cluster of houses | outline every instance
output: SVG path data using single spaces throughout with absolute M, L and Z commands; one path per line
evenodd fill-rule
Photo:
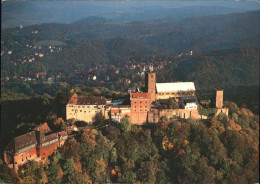
M 92 81 L 98 81 L 102 82 L 109 81 L 115 81 L 126 84 L 127 85 L 131 84 L 133 82 L 132 79 L 125 77 L 122 76 L 125 71 L 130 71 L 134 73 L 135 75 L 144 76 L 145 74 L 145 63 L 139 63 L 135 64 L 133 63 L 129 63 L 131 64 L 126 64 L 122 66 L 116 66 L 112 64 L 105 64 L 103 65 L 99 64 L 91 68 L 90 67 L 86 73 L 85 70 L 83 75 L 81 71 L 76 70 L 74 71 L 69 74 L 69 77 L 80 78 L 78 77 L 86 75 L 85 79 Z M 170 62 L 164 61 L 158 61 L 160 62 L 155 62 L 153 63 L 155 70 L 159 70 L 164 68 Z M 101 76 L 97 74 L 99 73 L 106 74 L 105 76 Z
M 37 61 L 37 59 L 44 57 L 46 55 L 47 55 L 51 54 L 55 52 L 58 53 L 62 51 L 63 49 L 60 45 L 59 47 L 51 46 L 46 47 L 48 48 L 43 48 L 43 46 L 39 45 L 38 46 L 34 46 L 29 44 L 24 45 L 28 48 L 33 49 L 32 53 L 30 55 L 24 56 L 22 58 L 15 60 L 17 61 L 11 61 L 13 60 L 7 61 L 10 63 L 16 66 L 18 64 L 24 64 L 28 62 L 29 63 L 36 61 Z M 1 56 L 3 56 L 6 52 L 9 56 L 10 55 L 14 54 L 14 51 L 10 50 L 7 51 L 1 50 Z M 17 42 L 14 42 L 20 45 L 22 45 Z M 36 30 L 34 34 L 37 34 L 37 32 Z
M 125 72 L 130 72 L 131 76 L 135 76 L 134 79 L 138 76 L 145 77 L 145 63 L 139 63 L 134 61 L 128 61 L 124 66 L 117 65 L 117 66 L 110 63 L 108 64 L 98 64 L 93 67 L 88 69 L 88 71 L 80 71 L 76 70 L 70 71 L 69 75 L 64 75 L 61 77 L 57 77 L 55 73 L 42 75 L 38 73 L 27 76 L 9 76 L 1 81 L 12 79 L 16 81 L 19 80 L 25 81 L 25 79 L 29 77 L 31 80 L 44 79 L 50 82 L 55 82 L 70 80 L 70 79 L 77 80 L 86 80 L 101 83 L 113 81 L 119 82 L 124 84 L 124 86 L 130 86 L 136 82 L 133 78 L 130 78 L 124 75 Z M 33 62 L 37 62 L 40 58 L 53 53 L 60 52 L 64 49 L 60 46 L 59 47 L 51 46 L 47 46 L 47 47 L 39 45 L 35 46 L 28 44 L 27 43 L 26 48 L 33 49 L 31 54 L 27 56 L 23 56 L 22 58 L 14 60 L 9 60 L 8 62 L 15 66 Z M 167 66 L 172 61 L 168 59 L 162 59 L 159 61 L 153 61 L 154 70 L 160 70 Z M 15 52 L 11 50 L 6 51 L 2 50 L 1 52 L 1 56 L 7 53 L 11 55 Z M 38 34 L 37 29 L 31 33 L 34 34 Z M 192 55 L 192 50 L 188 53 Z

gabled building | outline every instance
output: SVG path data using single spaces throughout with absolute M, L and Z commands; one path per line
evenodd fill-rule
M 69 101 L 66 106 L 66 119 L 74 119 L 78 121 L 84 121 L 90 123 L 91 123 L 94 121 L 96 114 L 101 113 L 105 116 L 108 116 L 106 115 L 106 111 L 107 99 L 104 97 L 85 97 L 79 96 L 76 94 L 74 94 Z
M 62 146 L 67 138 L 67 133 L 64 131 L 52 133 L 46 122 L 31 131 L 27 133 L 20 136 L 14 138 L 6 147 L 4 151 L 4 161 L 8 167 L 12 169 L 17 173 L 19 166 L 25 164 L 27 161 L 32 160 L 43 163 L 47 161 L 49 156 L 56 152 L 58 148 Z

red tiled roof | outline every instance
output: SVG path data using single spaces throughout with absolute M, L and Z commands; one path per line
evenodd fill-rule
M 131 98 L 139 98 L 146 99 L 150 99 L 150 94 L 148 93 L 131 93 Z
M 58 135 L 65 136 L 67 135 L 66 131 L 61 131 L 57 133 Z
M 78 97 L 77 94 L 74 94 L 70 99 L 68 103 L 69 104 L 75 104 L 76 106 L 78 99 L 77 101 Z
M 119 109 L 111 109 L 111 113 L 119 113 Z
M 45 123 L 41 125 L 34 128 L 34 130 L 37 130 L 43 133 L 46 133 L 51 131 L 47 123 Z
M 130 108 L 132 106 L 128 105 L 116 105 L 111 108 L 119 108 L 117 109 L 124 108 Z

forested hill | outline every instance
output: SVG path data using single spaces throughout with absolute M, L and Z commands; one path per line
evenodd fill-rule
M 38 72 L 46 72 L 51 75 L 56 75 L 58 71 L 65 75 L 76 70 L 84 72 L 95 65 L 105 63 L 123 66 L 130 61 L 150 63 L 155 58 L 161 61 L 171 62 L 174 69 L 167 72 L 168 80 L 191 80 L 196 82 L 200 88 L 215 87 L 214 85 L 229 86 L 250 84 L 258 82 L 259 69 L 258 64 L 259 60 L 260 26 L 259 22 L 260 18 L 260 11 L 254 11 L 252 12 L 189 18 L 175 21 L 168 19 L 140 21 L 123 24 L 113 24 L 108 20 L 94 17 L 85 19 L 72 24 L 49 24 L 35 25 L 22 28 L 6 29 L 2 31 L 1 43 L 2 49 L 5 53 L 1 58 L 2 78 L 17 76 L 33 75 Z M 45 53 L 44 57 L 39 57 L 34 61 L 30 63 L 20 64 L 27 55 L 34 55 L 36 51 Z M 62 51 L 49 53 L 50 51 L 49 46 L 62 47 Z M 193 57 L 187 57 L 184 53 L 193 50 Z M 163 81 L 167 77 L 159 74 L 159 79 Z M 41 51 L 35 47 L 39 45 L 43 47 Z M 6 53 L 10 50 L 14 52 L 11 55 Z M 176 57 L 181 54 L 182 57 Z
M 190 50 L 194 50 L 196 51 L 229 48 L 255 45 L 259 46 L 258 42 L 259 38 L 260 26 L 259 22 L 260 16 L 260 11 L 255 11 L 251 12 L 231 14 L 189 18 L 176 21 L 169 19 L 164 19 L 152 21 L 151 20 L 147 21 L 134 22 L 126 24 L 112 24 L 107 20 L 102 18 L 92 17 L 75 22 L 71 24 L 46 24 L 30 26 L 26 27 L 22 30 L 17 32 L 17 29 L 6 29 L 2 31 L 2 41 L 10 42 L 14 40 L 19 41 L 23 40 L 30 43 L 46 39 L 57 39 L 61 41 L 65 39 L 88 38 L 105 39 L 120 38 L 128 38 L 134 40 L 138 40 L 162 50 L 174 51 L 175 52 Z M 31 32 L 35 30 L 39 30 L 39 34 L 32 36 Z M 257 39 L 254 43 L 250 43 L 256 39 Z
M 244 85 L 244 86 L 253 85 L 259 85 L 259 50 L 257 49 L 241 48 L 243 49 L 230 49 L 214 51 L 196 54 L 195 55 L 178 59 L 175 63 L 172 64 L 158 72 L 157 76 L 157 80 L 161 82 L 172 81 L 176 80 L 179 81 L 195 81 L 197 89 L 205 89 L 217 87 L 225 88 L 226 87 Z M 163 75 L 167 72 L 167 76 Z
M 100 119 L 91 126 L 79 122 L 75 123 L 80 130 L 79 134 L 74 137 L 70 137 L 59 151 L 50 158 L 50 161 L 40 165 L 33 161 L 28 162 L 19 168 L 18 175 L 14 175 L 7 167 L 7 166 L 0 161 L 0 177 L 4 182 L 33 183 L 135 183 L 163 184 L 174 183 L 190 184 L 213 183 L 219 184 L 226 183 L 234 183 L 239 184 L 259 182 L 259 116 L 256 116 L 246 108 L 238 108 L 236 104 L 232 102 L 225 102 L 225 105 L 229 107 L 229 117 L 221 114 L 217 117 L 212 117 L 206 120 L 201 120 L 181 119 L 174 117 L 169 120 L 164 118 L 157 124 L 135 125 L 131 124 L 127 118 L 123 118 L 120 123 L 111 122 Z M 57 116 L 50 116 L 53 118 L 49 125 L 65 128 L 67 125 L 62 121 L 57 121 Z M 33 126 L 31 122 L 25 125 L 29 124 Z
M 168 50 L 177 52 L 187 50 L 187 49 L 197 51 L 205 50 L 222 49 L 230 48 L 234 47 L 257 46 L 259 47 L 260 32 L 260 26 L 259 22 L 260 18 L 260 11 L 255 11 L 253 12 L 237 14 L 222 15 L 203 17 L 190 18 L 179 21 L 175 24 L 174 28 L 167 33 L 160 35 L 146 38 L 146 43 L 161 48 Z

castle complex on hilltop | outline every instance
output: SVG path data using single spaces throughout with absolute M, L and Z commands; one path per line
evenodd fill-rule
M 133 124 L 155 123 L 159 122 L 160 118 L 164 116 L 169 119 L 174 116 L 187 119 L 187 118 L 198 119 L 205 119 L 208 117 L 198 114 L 198 101 L 195 94 L 195 86 L 193 82 L 183 82 L 161 83 L 156 83 L 156 74 L 151 65 L 145 74 L 145 92 L 134 92 L 130 91 L 130 105 L 112 105 L 110 101 L 103 97 L 82 97 L 75 94 L 73 95 L 67 104 L 66 109 L 66 119 L 73 119 L 90 123 L 94 122 L 95 117 L 97 113 L 102 113 L 106 119 L 109 119 L 120 122 L 123 117 L 128 116 Z M 228 115 L 228 109 L 223 107 L 223 90 L 216 90 L 216 100 L 215 104 L 217 109 L 217 115 L 222 112 Z M 180 107 L 175 109 L 169 108 L 161 108 L 160 104 L 164 103 L 171 98 Z
M 156 83 L 156 74 L 153 70 L 151 65 L 145 74 L 145 92 L 135 92 L 135 90 L 130 90 L 130 105 L 119 105 L 112 102 L 104 97 L 84 97 L 74 94 L 70 99 L 66 106 L 66 120 L 73 119 L 80 121 L 84 121 L 89 123 L 93 123 L 97 114 L 101 113 L 105 118 L 114 121 L 120 122 L 123 117 L 128 116 L 132 124 L 158 123 L 161 117 L 165 117 L 169 119 L 173 117 L 200 119 L 206 119 L 207 117 L 199 114 L 198 109 L 198 101 L 195 94 L 195 86 L 193 82 Z M 52 133 L 46 122 L 26 134 L 16 137 L 8 144 L 4 151 L 4 161 L 8 167 L 13 169 L 17 172 L 19 166 L 30 160 L 34 160 L 43 163 L 47 161 L 49 156 L 56 152 L 57 149 L 62 146 L 67 138 L 67 133 L 63 131 L 56 133 Z M 228 115 L 228 108 L 223 108 L 223 90 L 217 90 L 214 103 L 217 110 L 216 115 L 222 112 Z M 173 103 L 175 103 L 175 107 L 173 109 Z

